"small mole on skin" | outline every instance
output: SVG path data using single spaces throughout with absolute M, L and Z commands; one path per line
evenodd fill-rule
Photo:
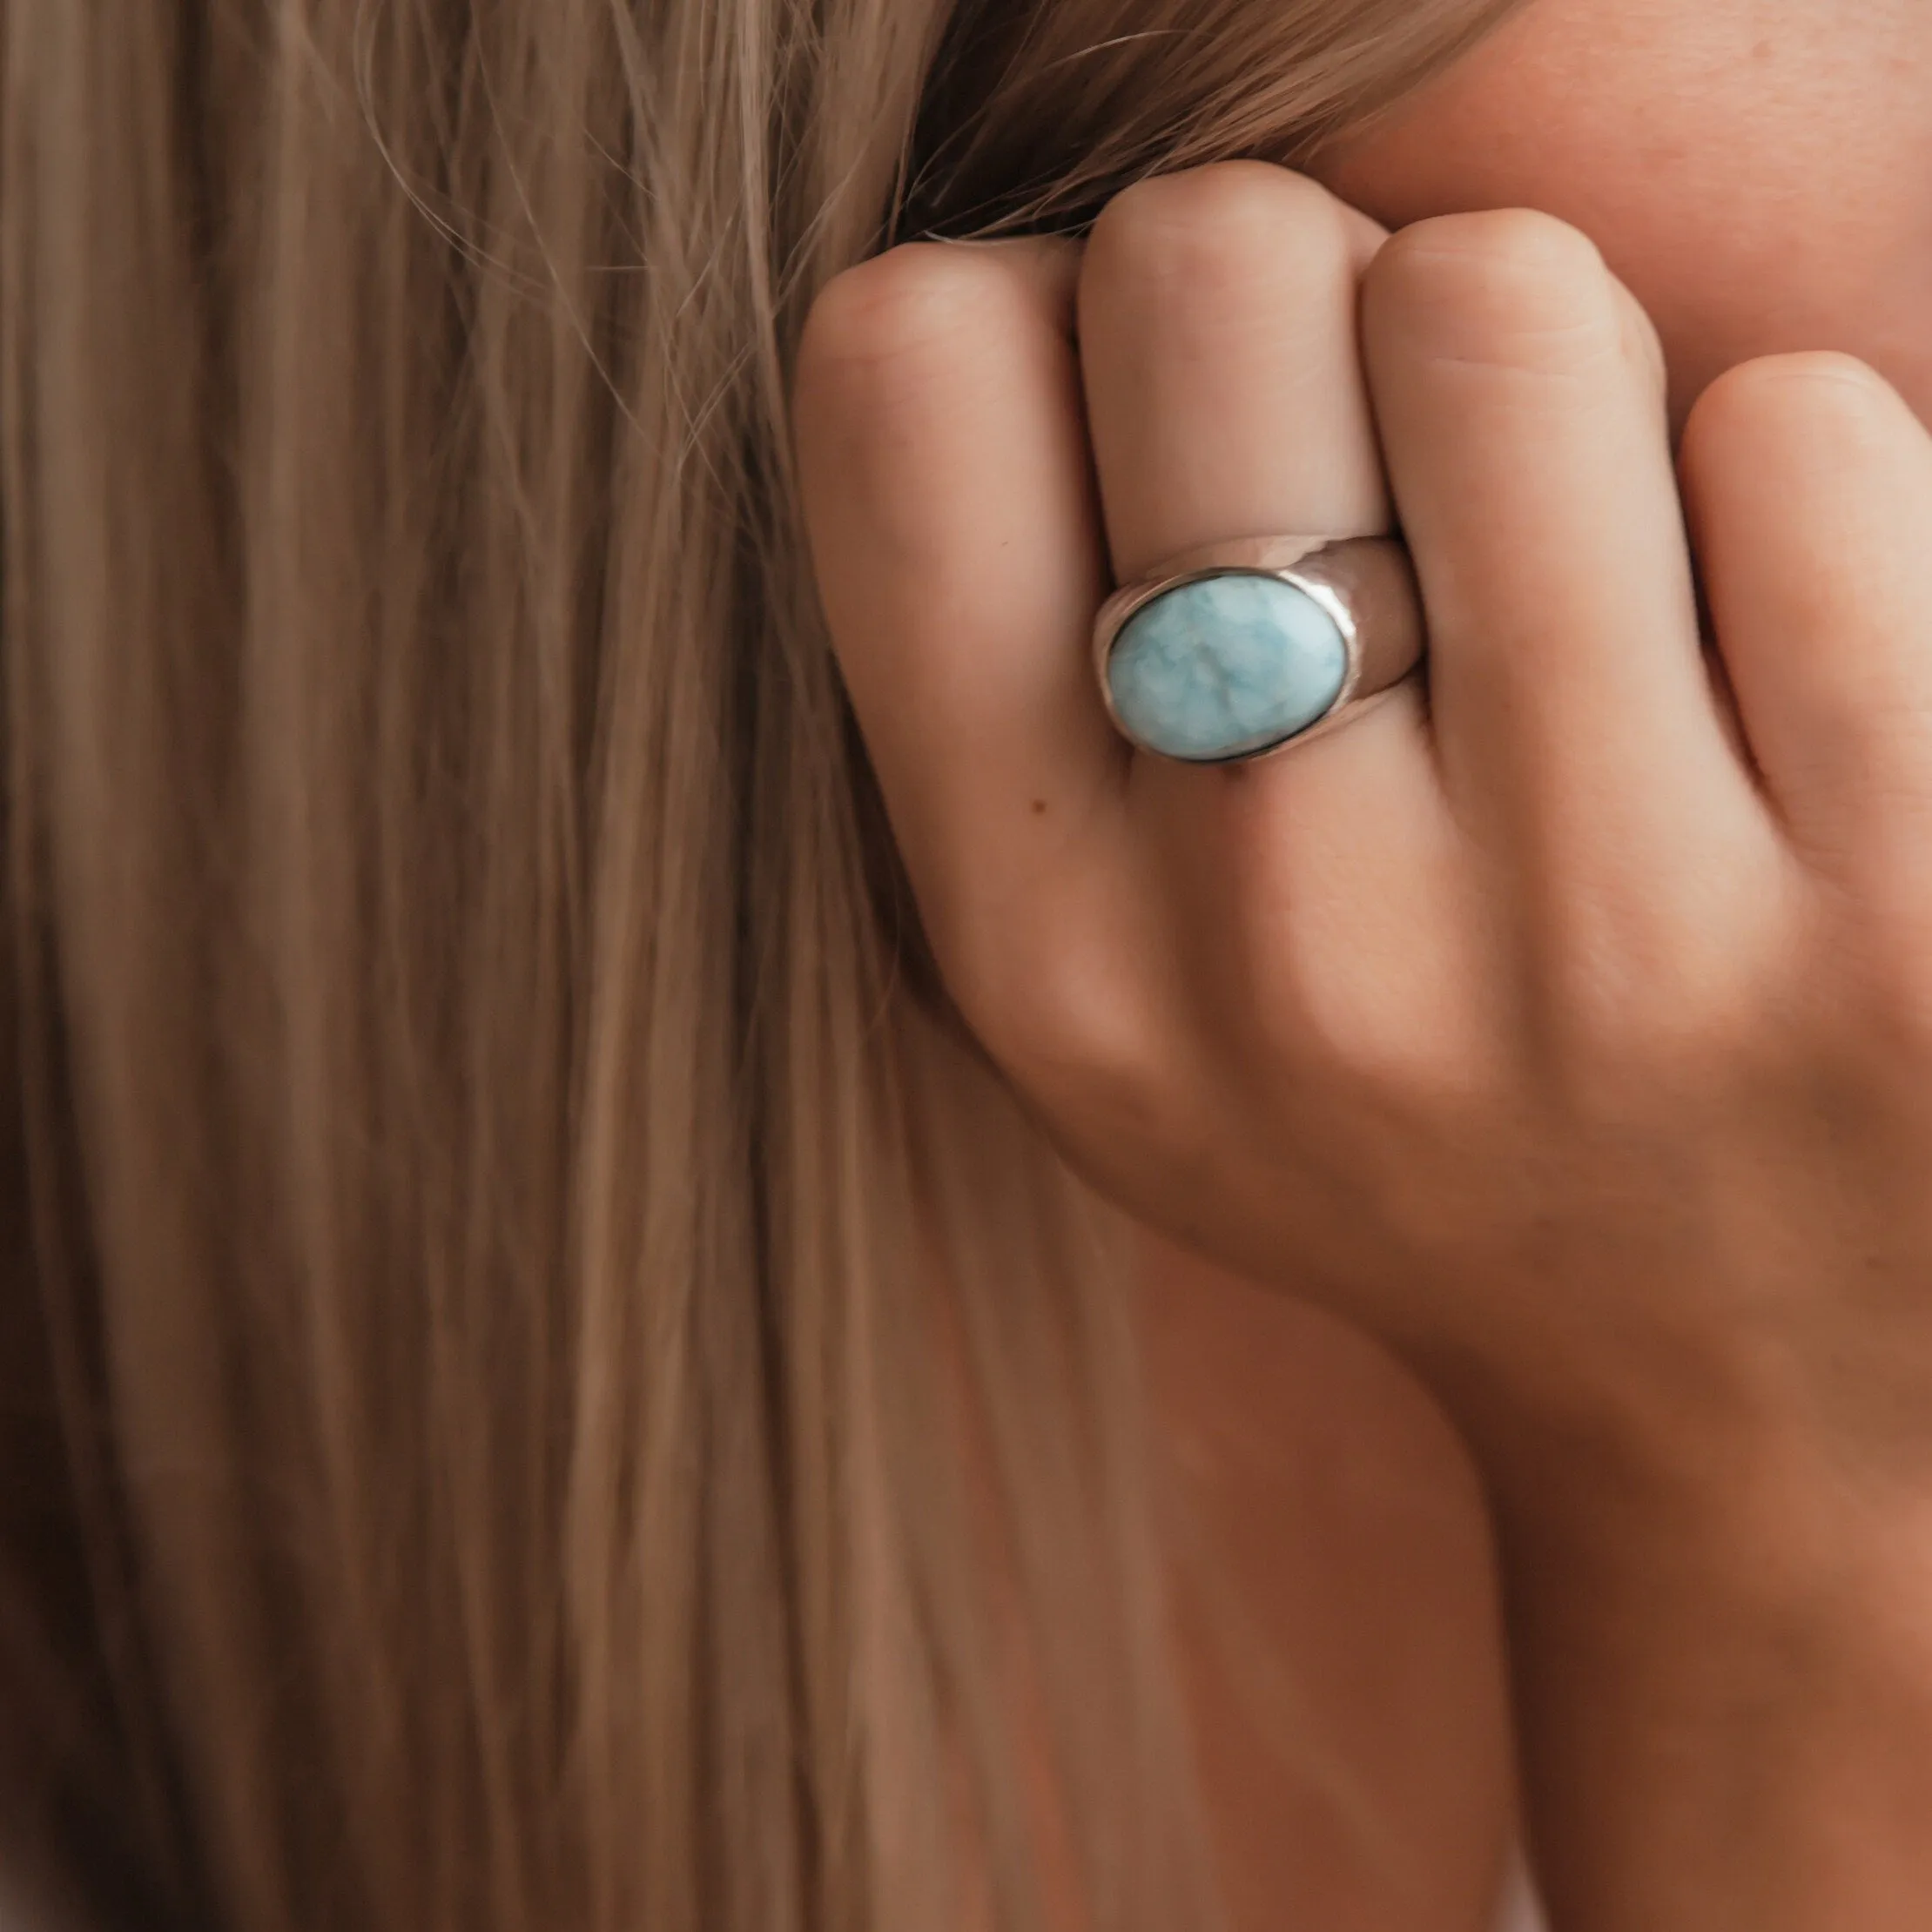
M 1047 810 L 1047 801 L 1036 798 L 1033 800 L 1031 808 L 1033 815 L 1043 815 Z

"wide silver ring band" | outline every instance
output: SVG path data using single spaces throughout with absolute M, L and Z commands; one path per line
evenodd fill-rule
M 1138 737 L 1115 710 L 1108 666 L 1118 635 L 1140 609 L 1177 588 L 1219 576 L 1240 574 L 1271 576 L 1305 593 L 1333 620 L 1347 649 L 1347 669 L 1340 690 L 1318 718 L 1271 745 L 1217 759 L 1189 759 L 1194 763 L 1247 763 L 1270 757 L 1350 723 L 1385 698 L 1422 666 L 1426 643 L 1423 604 L 1407 546 L 1396 537 L 1330 538 L 1281 536 L 1235 540 L 1203 546 L 1166 560 L 1151 574 L 1115 591 L 1099 609 L 1093 630 L 1093 669 L 1111 722 L 1129 742 L 1158 756 L 1168 756 Z

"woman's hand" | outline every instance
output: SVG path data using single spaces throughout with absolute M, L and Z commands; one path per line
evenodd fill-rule
M 1305 180 L 1255 163 L 1148 182 L 1113 203 L 1088 242 L 903 247 L 838 279 L 807 327 L 795 399 L 802 482 L 825 609 L 938 960 L 958 1008 L 1085 1174 L 1131 1211 L 1222 1261 L 1319 1297 L 1403 1351 L 1464 1424 L 1498 1498 L 1533 1806 L 1561 1925 L 1660 1932 L 1932 1923 L 1932 440 L 1876 375 L 1836 356 L 1742 367 L 1703 396 L 1673 460 L 1653 332 L 1585 239 L 1548 219 L 1511 212 L 1429 221 L 1390 240 Z M 1247 535 L 1381 533 L 1398 513 L 1421 578 L 1431 636 L 1428 680 L 1338 731 L 1254 767 L 1188 769 L 1128 752 L 1092 685 L 1088 626 L 1107 589 L 1192 545 Z M 1723 675 L 1700 650 L 1693 542 Z
M 1136 1215 L 1249 1273 L 1290 1283 L 1376 1329 L 1424 1368 L 1479 1437 L 1604 1424 L 1668 1442 L 1683 1422 L 1804 1410 L 1851 1451 L 1932 1473 L 1932 440 L 1877 376 L 1839 357 L 1787 358 L 1737 369 L 1702 399 L 1684 434 L 1682 484 L 1743 743 L 1706 668 L 1653 332 L 1583 237 L 1545 217 L 1511 212 L 1425 222 L 1390 241 L 1308 181 L 1255 163 L 1147 182 L 1114 200 L 1087 243 L 905 247 L 841 277 L 811 318 L 797 387 L 802 482 L 826 611 L 939 962 L 961 1013 L 1085 1173 Z M 1431 637 L 1428 681 L 1339 731 L 1254 767 L 1186 768 L 1128 752 L 1091 683 L 1087 629 L 1109 583 L 1220 537 L 1386 531 L 1392 498 L 1423 582 Z

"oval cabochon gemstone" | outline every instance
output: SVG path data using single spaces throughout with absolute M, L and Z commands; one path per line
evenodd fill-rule
M 1143 744 L 1177 759 L 1210 763 L 1264 750 L 1309 726 L 1331 707 L 1347 679 L 1348 647 L 1334 618 L 1303 590 L 1270 575 L 1235 573 L 1198 580 L 1163 593 L 1141 607 L 1118 632 L 1107 667 L 1114 708 L 1128 731 Z

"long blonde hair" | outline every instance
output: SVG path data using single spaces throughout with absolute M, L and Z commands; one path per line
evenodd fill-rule
M 1499 0 L 4 0 L 0 5 L 0 511 L 4 539 L 4 960 L 0 962 L 0 1672 L 17 1834 L 53 1847 L 103 1922 L 356 1932 L 950 1932 L 963 1922 L 1172 1929 L 1203 1911 L 1114 1234 L 944 1019 L 818 623 L 789 494 L 785 376 L 805 306 L 828 276 L 898 233 L 1074 225 L 1134 175 L 1242 151 L 1291 158 L 1448 60 L 1509 4 Z

